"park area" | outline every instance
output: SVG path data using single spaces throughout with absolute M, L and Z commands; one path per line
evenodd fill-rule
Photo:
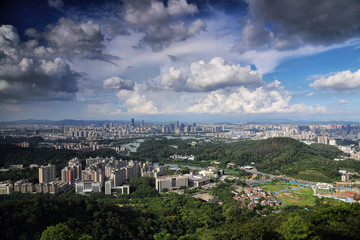
M 313 191 L 311 187 L 293 183 L 289 183 L 277 182 L 275 183 L 269 183 L 260 185 L 258 186 L 262 188 L 266 191 L 270 191 L 278 200 L 282 201 L 285 205 L 286 206 L 313 206 L 315 201 L 318 197 L 313 196 Z

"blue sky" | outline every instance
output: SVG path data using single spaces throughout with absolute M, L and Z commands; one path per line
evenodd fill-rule
M 204 122 L 211 121 L 232 121 L 236 122 L 272 119 L 307 120 L 346 120 L 359 121 L 360 113 L 359 95 L 360 91 L 360 2 L 356 0 L 320 0 L 316 1 L 278 0 L 232 0 L 227 1 L 205 0 L 198 1 L 182 0 L 69 1 L 63 0 L 49 0 L 25 1 L 2 1 L 0 8 L 0 121 L 27 119 L 87 119 L 126 120 L 131 118 L 155 121 L 192 120 Z

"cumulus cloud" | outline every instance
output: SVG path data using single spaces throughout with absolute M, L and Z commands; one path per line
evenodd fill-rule
M 150 87 L 157 89 L 173 90 L 178 91 L 201 92 L 205 92 L 228 87 L 241 86 L 255 86 L 263 83 L 261 74 L 251 69 L 250 65 L 242 66 L 240 64 L 234 65 L 227 63 L 222 57 L 214 57 L 208 62 L 203 61 L 193 62 L 188 70 L 182 70 L 172 67 L 168 71 L 163 73 L 156 79 L 149 83 Z M 189 74 L 185 73 L 189 71 Z
M 144 33 L 143 41 L 151 46 L 153 50 L 157 51 L 175 41 L 182 41 L 195 35 L 206 28 L 205 24 L 200 20 L 196 20 L 187 26 L 184 21 L 179 20 L 180 17 L 186 15 L 193 15 L 198 12 L 198 10 L 195 4 L 190 4 L 185 0 L 169 0 L 166 7 L 162 1 L 152 0 L 125 0 L 124 9 L 124 14 L 123 18 L 125 22 L 138 31 Z
M 112 77 L 111 77 L 105 80 L 104 79 L 103 88 L 106 89 L 115 89 L 119 90 L 120 89 L 129 90 L 133 90 L 135 85 L 135 84 L 133 81 L 129 80 L 125 80 L 120 78 L 116 76 Z
M 151 80 L 148 84 L 150 88 L 161 90 L 173 90 L 180 91 L 185 89 L 186 80 L 181 70 L 176 68 L 177 67 L 170 67 L 169 71 L 162 74 L 161 75 L 161 76 L 154 80 Z
M 255 0 L 245 0 L 249 5 L 250 19 L 245 26 L 242 35 L 242 41 L 234 48 L 243 52 L 249 48 L 254 49 L 260 49 L 270 45 L 279 50 L 295 49 L 300 47 L 305 44 L 324 45 L 331 45 L 335 43 L 341 43 L 354 37 L 358 37 L 360 32 L 360 2 L 356 0 L 334 1 L 324 0 L 312 1 L 308 1 L 286 0 L 288 1 L 276 0 L 263 1 Z
M 27 29 L 26 32 L 27 36 L 34 38 L 45 39 L 52 50 L 52 53 L 70 58 L 78 58 L 97 59 L 107 61 L 117 59 L 117 57 L 104 54 L 102 51 L 104 47 L 104 36 L 99 25 L 92 22 L 93 21 L 81 22 L 77 22 L 67 18 L 60 18 L 57 24 L 53 25 L 48 25 L 44 32 L 37 32 L 37 30 L 33 28 Z M 38 51 L 46 52 L 46 49 L 38 49 Z
M 45 58 L 39 57 L 28 49 L 31 46 L 38 47 L 37 42 L 31 42 L 21 43 L 16 30 L 12 25 L 2 25 L 0 28 L 0 65 L 0 99 L 5 100 L 66 100 L 73 99 L 78 90 L 77 85 L 77 81 L 82 75 L 72 70 L 69 65 L 60 58 Z
M 317 106 L 318 107 L 307 106 L 303 104 L 297 104 L 291 105 L 289 104 L 291 97 L 288 91 L 284 90 L 284 89 L 277 80 L 267 85 L 259 87 L 254 90 L 252 90 L 242 87 L 230 90 L 226 90 L 222 89 L 211 92 L 200 99 L 193 105 L 188 108 L 187 111 L 193 113 L 203 113 L 226 114 L 237 114 L 241 113 L 250 114 L 273 113 L 288 113 L 301 112 L 305 113 L 316 112 L 325 112 L 327 111 L 325 107 Z
M 330 76 L 325 77 L 321 77 L 321 78 L 316 80 L 312 83 L 309 85 L 317 89 L 329 89 L 337 91 L 353 90 L 354 89 L 360 88 L 360 68 L 357 72 L 352 72 L 348 70 L 340 72 L 338 72 Z
M 207 63 L 203 61 L 195 62 L 191 64 L 191 75 L 187 81 L 189 88 L 195 89 L 201 91 L 208 91 L 231 86 L 248 85 L 257 85 L 262 83 L 262 77 L 257 71 L 253 71 L 249 65 L 243 67 L 239 65 L 233 65 L 226 63 L 224 59 L 220 57 L 215 57 Z
M 122 105 L 125 109 L 124 111 L 120 111 L 122 112 L 136 114 L 157 114 L 161 113 L 156 105 L 153 101 L 148 99 L 143 93 L 142 95 L 136 87 L 134 91 L 126 90 L 120 90 L 117 94 L 117 96 L 122 103 Z

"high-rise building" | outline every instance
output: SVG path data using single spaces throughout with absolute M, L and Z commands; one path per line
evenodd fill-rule
M 131 124 L 134 128 L 135 125 L 134 118 L 132 118 L 131 120 Z
M 73 168 L 68 167 L 64 167 L 66 168 L 62 169 L 61 174 L 61 178 L 62 182 L 69 183 L 73 183 L 75 178 L 74 173 L 75 172 Z
M 47 166 L 41 166 L 39 169 L 39 183 L 47 183 L 55 180 L 56 176 L 55 173 L 55 165 L 53 165 L 49 163 Z
M 112 186 L 119 186 L 123 184 L 126 180 L 126 169 L 124 168 L 121 169 L 112 173 L 111 174 L 111 179 L 113 179 L 113 182 Z
M 319 143 L 323 144 L 328 145 L 328 137 L 326 136 L 318 136 L 318 143 Z
M 74 183 L 76 179 L 80 179 L 81 178 L 82 166 L 79 159 L 77 158 L 73 158 L 68 162 L 68 166 L 61 170 L 61 181 L 65 183 Z
M 183 133 L 185 126 L 185 124 L 183 123 L 181 123 L 180 127 L 180 131 L 182 131 Z
M 74 180 L 75 179 L 80 179 L 81 177 L 82 168 L 82 164 L 81 164 L 79 159 L 78 158 L 74 158 L 69 161 L 68 165 L 73 171 Z

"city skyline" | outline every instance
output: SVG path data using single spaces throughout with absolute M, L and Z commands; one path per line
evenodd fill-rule
M 0 3 L 0 122 L 25 119 L 47 119 L 51 120 L 72 119 L 99 120 L 139 120 L 152 121 L 237 122 L 282 119 L 293 121 L 359 121 L 360 64 L 360 3 L 354 0 L 338 1 L 277 1 L 236 0 L 226 1 L 207 0 L 193 1 L 188 0 L 84 1 L 49 0 L 30 2 L 17 0 Z

